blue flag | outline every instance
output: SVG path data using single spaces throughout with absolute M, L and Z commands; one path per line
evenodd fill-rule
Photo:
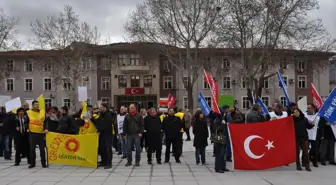
M 283 78 L 279 71 L 278 70 L 277 74 L 279 82 L 279 87 L 283 89 L 286 99 L 286 105 L 283 105 L 285 106 L 287 105 L 288 107 L 291 103 L 290 98 L 289 98 L 287 86 L 283 79 Z
M 269 113 L 268 109 L 261 99 L 258 97 L 257 100 L 257 104 L 259 104 L 261 106 L 262 114 L 268 114 Z
M 211 110 L 211 109 L 208 104 L 208 103 L 205 99 L 203 94 L 202 93 L 201 91 L 198 98 L 198 104 L 200 105 L 200 109 L 201 108 L 204 115 L 207 116 L 210 114 Z
M 336 106 L 336 88 L 334 88 L 332 92 L 329 95 L 322 106 L 319 112 L 319 116 L 322 117 L 330 123 L 333 124 L 336 119 L 336 110 L 335 112 Z

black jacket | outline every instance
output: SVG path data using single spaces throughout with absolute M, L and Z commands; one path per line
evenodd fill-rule
M 72 116 L 68 115 L 64 115 L 60 117 L 58 123 L 58 128 L 57 126 L 56 132 L 66 134 L 77 134 L 76 127 L 77 129 L 77 127 L 74 120 Z
M 45 121 L 45 125 L 49 126 L 48 127 L 48 131 L 51 132 L 56 132 L 58 127 L 59 121 L 57 117 L 57 120 L 53 119 L 49 117 L 46 117 Z
M 106 112 L 100 114 L 98 118 L 94 120 L 93 118 L 92 120 L 96 127 L 98 132 L 102 135 L 100 136 L 113 136 L 112 132 L 113 128 L 113 118 L 110 112 L 106 111 Z
M 16 115 L 14 113 L 10 112 L 6 114 L 5 115 L 3 119 L 3 133 L 6 134 L 14 134 L 16 131 Z
M 144 131 L 144 121 L 142 115 L 141 115 L 138 113 L 134 114 L 136 115 L 127 114 L 125 117 L 123 127 L 123 134 L 130 135 L 135 135 L 140 133 L 141 135 Z
M 300 139 L 307 140 L 308 140 L 308 134 L 307 129 L 310 129 L 314 127 L 310 124 L 309 125 L 308 119 L 304 117 L 300 118 L 298 118 L 294 117 L 294 121 L 295 131 L 296 140 Z
M 18 132 L 16 129 L 16 134 L 26 134 L 28 129 L 29 129 L 29 120 L 28 116 L 25 115 L 23 118 L 23 124 L 24 128 L 22 128 L 20 127 L 22 126 L 21 123 L 19 115 L 18 117 L 17 115 L 16 120 L 15 124 L 16 122 L 16 127 L 20 128 Z M 19 132 L 21 131 L 21 129 L 25 130 L 24 131 L 24 133 Z
M 161 121 L 159 116 L 154 116 L 154 117 L 150 115 L 149 115 L 144 118 L 144 126 L 147 133 L 147 135 L 161 135 L 162 126 Z
M 334 135 L 331 127 L 330 124 L 326 124 L 328 123 L 324 118 L 320 117 L 319 124 L 318 122 L 319 126 L 320 137 L 322 137 L 326 139 L 331 139 L 335 140 L 335 136 Z
M 165 134 L 166 138 L 177 138 L 181 136 L 180 130 L 183 128 L 182 122 L 180 118 L 176 116 L 172 115 L 167 115 L 163 120 L 162 124 L 163 130 Z
M 202 148 L 207 146 L 208 144 L 208 139 L 209 135 L 207 123 L 206 119 L 202 118 L 204 119 L 200 119 L 194 120 L 193 124 L 192 122 L 193 129 L 193 133 L 195 137 L 194 138 L 193 146 L 197 148 Z

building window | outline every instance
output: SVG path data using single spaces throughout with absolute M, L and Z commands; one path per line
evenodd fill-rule
M 205 99 L 208 103 L 209 107 L 211 107 L 211 103 L 212 99 L 211 97 L 204 97 Z
M 24 79 L 25 85 L 25 91 L 32 91 L 33 89 L 33 79 L 29 78 L 30 79 Z
M 280 64 L 280 69 L 285 69 L 283 70 L 287 69 L 288 63 L 288 62 L 284 60 L 285 61 L 281 61 Z
M 71 82 L 69 78 L 63 78 L 62 81 L 62 89 L 65 90 L 70 90 L 71 88 Z
M 103 57 L 102 59 L 101 57 L 100 68 L 102 70 L 110 70 L 110 65 L 111 67 L 110 62 L 110 61 L 108 57 Z
M 231 77 L 227 76 L 226 77 L 222 77 L 222 85 L 223 89 L 231 89 Z
M 6 69 L 8 71 L 14 71 L 14 60 L 7 60 Z
M 110 90 L 110 85 L 111 81 L 110 77 L 102 77 L 101 80 L 101 90 Z
M 101 102 L 107 104 L 109 108 L 110 104 L 110 98 L 108 97 L 102 97 L 101 100 Z
M 152 75 L 144 75 L 144 87 L 152 87 Z
M 261 99 L 265 105 L 265 106 L 269 107 L 270 104 L 269 99 L 271 99 L 267 96 L 262 96 Z
M 71 107 L 71 102 L 69 98 L 63 98 L 62 101 L 63 106 L 67 106 L 65 107 L 69 108 Z
M 14 83 L 14 78 L 7 78 L 6 81 L 6 91 L 14 91 L 14 89 L 15 83 L 14 85 L 15 81 Z
M 282 76 L 283 80 L 286 85 L 287 87 L 288 85 L 288 77 L 286 76 Z
M 287 103 L 286 98 L 285 96 L 280 96 L 280 102 L 282 106 L 286 106 Z
M 245 77 L 241 77 L 241 88 L 246 89 L 246 85 L 248 84 L 246 84 L 247 82 L 247 81 Z
M 82 86 L 88 87 L 87 88 L 87 90 L 91 90 L 91 77 L 82 77 Z
M 89 105 L 93 105 L 91 103 L 91 99 L 92 98 L 88 97 L 86 102 L 88 106 Z
M 88 71 L 91 70 L 91 60 L 89 59 L 83 59 L 82 62 L 82 66 L 84 71 Z
M 140 76 L 138 75 L 130 75 L 130 79 L 131 87 L 140 87 Z
M 185 96 L 183 98 L 183 106 L 184 110 L 188 109 L 188 98 L 189 97 Z
M 305 96 L 298 96 L 298 101 L 304 97 Z
M 32 60 L 27 60 L 23 63 L 25 64 L 24 67 L 24 71 L 27 72 L 32 72 L 33 70 L 33 64 Z
M 127 75 L 118 75 L 118 87 L 121 88 L 126 88 L 127 86 Z
M 118 62 L 119 66 L 127 66 L 129 63 L 128 59 L 129 59 L 127 54 L 119 54 L 118 57 Z
M 307 88 L 307 85 L 306 76 L 298 76 L 298 88 L 302 89 Z
M 208 83 L 206 81 L 205 75 L 203 78 L 203 89 L 210 89 L 210 87 Z
M 225 58 L 222 58 L 222 68 L 226 69 L 224 68 L 230 68 L 231 66 L 231 64 L 228 58 L 227 57 L 223 57 Z
M 249 109 L 250 107 L 250 102 L 247 96 L 243 96 L 242 99 L 242 109 Z
M 52 89 L 52 79 L 50 78 L 43 78 L 44 83 L 43 81 L 44 84 L 43 89 L 45 91 L 51 91 Z
M 183 85 L 183 89 L 184 87 L 185 89 L 188 87 L 189 81 L 189 77 L 183 77 L 183 82 L 182 80 Z
M 269 89 L 269 80 L 267 79 L 263 81 L 263 85 L 262 88 L 267 89 Z
M 53 100 L 49 98 L 45 98 L 45 106 L 46 108 L 51 107 L 53 106 L 52 101 Z
M 43 65 L 43 71 L 46 72 L 51 72 L 52 68 L 51 62 L 45 62 Z
M 298 69 L 301 70 L 302 70 L 306 69 L 306 62 L 304 61 L 298 61 L 297 66 L 298 64 Z
M 173 77 L 171 76 L 165 76 L 163 77 L 164 89 L 172 89 L 173 79 Z
M 170 72 L 170 67 L 171 69 L 170 64 L 168 61 L 165 61 L 163 65 L 164 67 L 164 71 L 166 72 Z
M 136 66 L 140 65 L 140 58 L 138 54 L 131 54 L 130 57 L 130 65 L 136 65 Z

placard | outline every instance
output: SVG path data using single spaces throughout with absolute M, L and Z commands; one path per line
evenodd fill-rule
M 12 111 L 13 110 L 21 107 L 22 106 L 20 97 L 17 97 L 17 98 L 7 101 L 5 104 L 6 111 L 7 113 Z
M 79 86 L 78 89 L 78 101 L 87 101 L 88 97 L 87 88 L 86 86 Z

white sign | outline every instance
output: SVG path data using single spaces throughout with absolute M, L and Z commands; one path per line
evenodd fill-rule
M 302 112 L 306 112 L 307 110 L 307 98 L 305 95 L 304 97 L 300 99 L 297 103 L 298 107 Z
M 32 102 L 35 100 L 26 100 L 26 103 L 29 104 L 29 108 L 32 108 Z
M 7 101 L 5 104 L 6 111 L 7 113 L 12 111 L 13 110 L 21 107 L 22 106 L 21 103 L 20 97 L 17 97 L 17 98 Z
M 0 105 L 1 107 L 5 106 L 5 104 L 6 102 L 11 100 L 11 96 L 0 96 Z
M 87 87 L 85 86 L 79 86 L 78 89 L 78 101 L 84 101 L 86 102 L 88 98 Z

